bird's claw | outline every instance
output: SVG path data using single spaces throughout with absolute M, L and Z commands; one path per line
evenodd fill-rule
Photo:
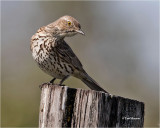
M 64 86 L 66 85 L 60 84 L 58 85 L 60 86 Z
M 41 91 L 44 85 L 49 85 L 53 83 L 48 82 L 50 83 L 44 83 L 40 85 L 39 86 L 40 90 L 41 88 Z

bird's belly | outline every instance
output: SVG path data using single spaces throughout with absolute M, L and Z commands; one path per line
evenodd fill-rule
M 55 55 L 57 54 L 51 53 L 40 52 L 39 54 L 33 55 L 33 57 L 37 63 L 40 68 L 46 73 L 55 78 L 61 79 L 68 75 L 71 75 L 72 73 L 72 72 L 71 68 L 68 68 L 68 64 L 64 62 L 60 61 L 62 60 Z

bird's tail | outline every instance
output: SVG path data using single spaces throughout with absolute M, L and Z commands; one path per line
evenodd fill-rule
M 83 77 L 80 78 L 90 89 L 98 91 L 102 91 L 106 93 L 109 93 L 105 90 L 94 80 L 85 72 L 83 73 Z

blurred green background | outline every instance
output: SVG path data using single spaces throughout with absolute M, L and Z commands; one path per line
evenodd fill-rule
M 142 101 L 145 103 L 145 122 L 144 126 L 148 127 L 150 126 L 159 127 L 159 70 L 158 65 L 159 21 L 159 13 L 158 11 L 159 5 L 158 1 L 146 1 L 140 2 L 136 1 L 128 2 L 127 1 L 121 2 L 112 1 L 90 2 L 57 2 L 53 1 L 47 2 L 39 1 L 17 2 L 3 1 L 1 7 L 1 42 L 2 40 L 1 49 L 2 56 L 1 58 L 2 72 L 1 103 L 1 114 L 2 120 L 1 122 L 3 127 L 38 127 L 38 117 L 40 97 L 40 88 L 37 86 L 52 79 L 51 77 L 42 72 L 38 67 L 32 58 L 30 50 L 30 37 L 36 32 L 39 27 L 46 25 L 54 21 L 65 14 L 73 16 L 81 23 L 82 29 L 85 32 L 86 36 L 77 35 L 71 38 L 66 38 L 66 40 L 73 50 L 78 56 L 87 72 L 103 87 L 112 94 Z M 71 77 L 65 83 L 68 87 L 88 89 L 79 79 Z

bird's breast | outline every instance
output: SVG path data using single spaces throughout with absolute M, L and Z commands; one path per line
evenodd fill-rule
M 45 72 L 50 75 L 56 78 L 62 78 L 67 75 L 69 75 L 73 73 L 73 68 L 67 63 L 62 59 L 61 58 L 54 45 L 55 45 L 55 40 L 52 38 L 48 38 L 47 36 L 43 35 L 34 35 L 36 36 L 32 37 L 31 50 L 32 48 L 32 55 L 34 59 L 37 63 L 40 68 Z

